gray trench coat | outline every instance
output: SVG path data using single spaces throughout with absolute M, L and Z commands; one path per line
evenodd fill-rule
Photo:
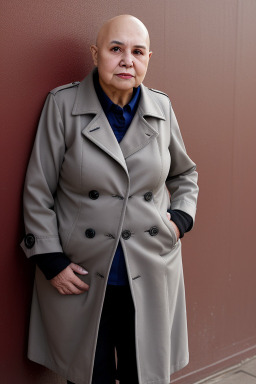
M 141 86 L 141 97 L 136 114 L 124 138 L 119 145 L 96 96 L 91 72 L 81 83 L 75 83 L 57 88 L 48 95 L 41 117 L 35 142 L 27 172 L 24 194 L 24 214 L 26 234 L 32 234 L 22 241 L 22 247 L 28 257 L 37 254 L 62 251 L 74 262 L 84 267 L 90 273 L 79 277 L 91 286 L 89 291 L 81 295 L 61 296 L 40 271 L 36 270 L 31 316 L 28 355 L 30 359 L 51 369 L 77 384 L 90 384 L 99 323 L 110 266 L 119 240 L 123 247 L 135 309 L 136 348 L 139 380 L 140 384 L 168 384 L 172 373 L 188 364 L 188 350 L 185 299 L 180 239 L 177 241 L 173 227 L 166 215 L 167 208 L 180 209 L 194 218 L 198 191 L 195 165 L 186 153 L 177 122 L 168 97 L 163 93 Z

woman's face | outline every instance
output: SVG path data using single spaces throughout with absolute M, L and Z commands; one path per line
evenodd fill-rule
M 146 74 L 150 57 L 152 53 L 149 50 L 149 40 L 147 31 L 139 25 L 131 20 L 125 22 L 115 21 L 105 29 L 103 34 L 98 37 L 97 46 L 91 46 L 94 63 L 98 68 L 100 84 L 107 95 L 120 94 L 132 95 L 134 87 L 138 87 L 142 82 Z

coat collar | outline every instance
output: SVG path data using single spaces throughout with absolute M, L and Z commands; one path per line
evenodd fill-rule
M 102 108 L 95 91 L 93 81 L 93 71 L 79 84 L 75 101 L 71 115 L 92 115 L 92 120 L 88 123 L 88 119 L 81 132 L 88 138 L 122 165 L 123 168 L 127 171 L 125 159 L 144 147 L 153 139 L 158 136 L 157 119 L 166 120 L 164 113 L 161 107 L 153 96 L 152 91 L 148 90 L 145 86 L 141 85 L 141 94 L 138 109 L 126 134 L 119 145 L 105 115 Z M 148 122 L 147 117 L 154 118 Z
M 93 70 L 79 85 L 77 94 L 72 112 L 73 115 L 92 114 L 97 114 L 101 112 L 102 108 L 94 88 L 93 79 Z M 150 93 L 153 93 L 141 83 L 141 95 L 139 108 L 142 116 L 149 116 L 164 120 L 166 119 L 163 111 L 159 105 Z

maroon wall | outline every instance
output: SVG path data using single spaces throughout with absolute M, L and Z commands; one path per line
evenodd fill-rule
M 25 355 L 33 274 L 33 268 L 18 246 L 23 234 L 21 200 L 23 179 L 39 116 L 47 92 L 56 86 L 83 78 L 92 67 L 88 45 L 94 41 L 97 29 L 104 20 L 121 13 L 130 13 L 140 18 L 150 29 L 153 54 L 145 84 L 163 90 L 169 94 L 179 121 L 187 148 L 200 173 L 200 197 L 195 229 L 183 240 L 183 255 L 186 284 L 191 362 L 188 367 L 173 378 L 174 382 L 185 384 L 191 383 L 256 352 L 256 312 L 255 303 L 256 281 L 255 277 L 256 255 L 254 242 L 256 209 L 255 201 L 256 179 L 255 173 L 256 113 L 256 25 L 255 20 L 256 4 L 255 0 L 146 0 L 70 1 L 0 0 L 0 28 L 1 50 L 0 68 L 1 84 L 0 144 L 1 184 L 0 188 L 1 214 L 1 235 L 0 282 L 1 307 L 0 380 L 5 384 L 64 383 L 61 379 L 26 359 Z

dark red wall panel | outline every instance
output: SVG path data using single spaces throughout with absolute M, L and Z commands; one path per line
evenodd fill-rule
M 256 312 L 255 303 L 256 281 L 255 223 L 256 211 L 255 199 L 256 181 L 255 170 L 256 112 L 256 26 L 255 22 L 256 4 L 254 0 L 159 0 L 124 1 L 120 0 L 68 1 L 0 0 L 0 38 L 1 48 L 0 71 L 1 82 L 0 149 L 1 184 L 0 188 L 1 216 L 0 298 L 1 303 L 0 329 L 1 333 L 0 354 L 0 382 L 8 384 L 63 383 L 62 379 L 26 359 L 26 343 L 29 321 L 29 311 L 33 278 L 33 267 L 18 247 L 23 234 L 21 198 L 24 176 L 41 109 L 48 91 L 59 85 L 82 79 L 92 67 L 88 46 L 95 41 L 96 32 L 103 21 L 118 14 L 130 13 L 140 18 L 149 28 L 153 53 L 145 84 L 162 90 L 169 94 L 179 121 L 187 149 L 198 166 L 200 191 L 198 211 L 195 228 L 183 241 L 183 255 L 186 284 L 191 363 L 172 379 L 176 383 L 188 384 L 256 353 Z

